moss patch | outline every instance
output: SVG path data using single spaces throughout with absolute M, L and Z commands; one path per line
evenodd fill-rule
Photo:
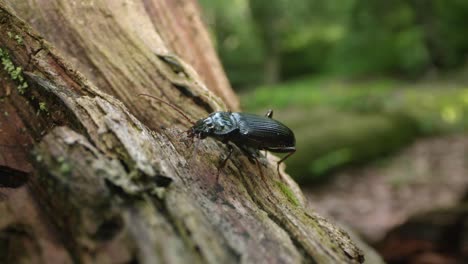
M 23 76 L 21 67 L 16 67 L 13 63 L 7 50 L 0 48 L 0 58 L 3 69 L 7 72 L 11 79 L 11 80 L 15 81 L 18 85 L 17 87 L 18 91 L 20 94 L 24 94 L 25 91 L 28 86 L 28 85 Z
M 59 157 L 58 160 L 59 166 L 59 170 L 61 174 L 61 175 L 66 176 L 70 176 L 70 175 L 72 171 L 72 167 L 70 163 L 63 157 Z
M 296 206 L 300 206 L 300 203 L 296 196 L 295 196 L 293 192 L 288 186 L 281 182 L 277 181 L 276 180 L 276 184 L 283 194 L 287 197 L 290 202 Z
M 15 35 L 14 38 L 19 45 L 22 45 L 23 43 L 23 38 L 19 35 Z
M 39 102 L 39 111 L 41 111 L 47 113 L 48 113 L 48 110 L 46 102 Z

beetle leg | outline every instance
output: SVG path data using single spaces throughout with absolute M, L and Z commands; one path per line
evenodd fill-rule
M 263 172 L 260 165 L 261 165 L 261 163 L 259 159 L 258 160 L 259 155 L 259 151 L 255 149 L 254 149 L 241 145 L 242 146 L 238 146 L 245 154 L 248 158 L 251 163 L 255 163 L 257 166 L 261 176 L 263 180 L 265 180 L 264 177 Z M 263 165 L 265 166 L 265 164 L 262 164 Z
M 265 115 L 265 117 L 270 118 L 274 117 L 273 116 L 273 110 L 271 109 L 269 109 Z
M 291 150 L 287 155 L 277 162 L 277 170 L 278 174 L 280 177 L 281 179 L 281 173 L 280 175 L 279 168 L 280 164 L 286 160 L 288 158 L 293 155 L 296 151 L 295 147 L 294 149 Z
M 187 131 L 180 131 L 177 133 L 177 137 L 181 138 L 183 134 L 188 134 Z
M 263 181 L 265 181 L 265 180 L 262 169 L 261 170 L 260 161 L 255 157 L 252 158 L 256 161 L 256 162 L 258 169 L 260 173 L 260 177 L 261 176 Z
M 216 182 L 218 182 L 220 171 L 223 167 L 224 168 L 227 162 L 227 160 L 229 160 L 233 151 L 233 149 L 232 145 L 228 144 L 226 144 L 228 148 L 228 154 L 224 160 L 223 160 L 221 164 L 218 168 L 216 178 Z
M 252 164 L 257 163 L 263 165 L 264 167 L 268 167 L 267 166 L 266 162 L 262 159 L 262 163 L 260 160 L 260 154 L 259 150 L 251 148 L 244 146 L 240 146 L 240 148 L 247 156 L 249 160 Z M 265 151 L 266 153 L 266 150 Z
M 255 163 L 257 160 L 257 156 L 258 158 L 259 154 L 258 150 L 250 148 L 244 145 L 239 145 L 241 146 L 238 146 L 244 153 L 248 158 L 251 163 Z

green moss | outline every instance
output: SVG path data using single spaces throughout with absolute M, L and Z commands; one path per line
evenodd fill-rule
M 22 36 L 21 36 L 17 34 L 13 34 L 13 33 L 9 31 L 8 30 L 7 35 L 10 39 L 15 39 L 18 44 L 21 45 L 23 44 L 23 40 Z
M 293 192 L 288 186 L 281 182 L 277 181 L 276 182 L 276 183 L 278 187 L 281 191 L 288 199 L 290 202 L 296 206 L 300 206 L 300 203 L 296 196 L 295 196 Z
M 20 94 L 24 94 L 25 91 L 28 86 L 28 85 L 24 78 L 22 74 L 22 68 L 20 67 L 16 67 L 13 63 L 10 57 L 8 52 L 4 49 L 0 48 L 0 58 L 3 69 L 7 72 L 11 79 L 11 80 L 15 81 L 18 85 L 17 88 Z
M 19 35 L 15 35 L 15 37 L 14 37 L 16 41 L 19 45 L 22 45 L 23 43 L 23 38 Z
M 65 176 L 69 176 L 71 172 L 72 168 L 71 164 L 63 157 L 59 157 L 58 160 L 59 166 L 59 170 L 61 174 Z
M 40 102 L 39 105 L 39 110 L 43 112 L 48 112 L 47 106 L 45 102 Z
M 38 162 L 42 162 L 43 160 L 43 156 L 39 154 L 36 154 L 36 161 Z
M 17 87 L 18 90 L 20 94 L 24 94 L 25 91 L 28 86 L 27 82 L 22 82 L 24 83 L 20 83 Z
M 64 175 L 69 175 L 71 172 L 71 165 L 68 163 L 62 163 L 60 166 L 60 172 Z

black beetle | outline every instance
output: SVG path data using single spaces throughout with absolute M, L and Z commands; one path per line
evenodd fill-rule
M 227 157 L 225 158 L 218 169 L 218 175 L 220 169 L 223 168 L 233 152 L 233 147 L 230 142 L 238 147 L 252 160 L 258 164 L 259 149 L 278 153 L 289 153 L 277 162 L 277 171 L 279 175 L 279 165 L 296 152 L 294 134 L 288 127 L 272 118 L 274 112 L 270 109 L 265 116 L 236 112 L 225 112 L 221 111 L 213 112 L 207 117 L 194 122 L 184 114 L 182 110 L 172 104 L 157 97 L 146 94 L 139 94 L 139 96 L 147 96 L 167 105 L 174 109 L 193 125 L 187 132 L 189 138 L 195 138 L 204 139 L 207 137 L 211 137 L 226 144 L 229 150 Z

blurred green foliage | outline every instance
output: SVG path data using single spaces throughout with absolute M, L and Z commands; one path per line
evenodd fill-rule
M 307 78 L 277 85 L 265 85 L 242 95 L 246 111 L 261 113 L 274 106 L 276 119 L 281 120 L 295 131 L 298 149 L 297 154 L 288 159 L 287 170 L 300 182 L 312 182 L 321 180 L 331 171 L 346 165 L 361 163 L 393 152 L 408 144 L 417 137 L 466 131 L 468 127 L 468 88 L 447 81 L 429 82 L 415 82 L 381 79 L 362 81 L 341 80 L 335 77 L 322 77 L 318 78 Z
M 397 0 L 391 1 L 369 0 L 297 0 L 292 2 L 285 0 L 236 0 L 230 1 L 200 0 L 205 12 L 205 19 L 211 27 L 218 51 L 231 81 L 236 88 L 251 87 L 261 83 L 270 83 L 310 74 L 337 72 L 355 76 L 365 76 L 379 74 L 416 78 L 435 69 L 440 71 L 449 70 L 461 66 L 465 63 L 468 50 L 468 34 L 464 33 L 468 25 L 468 0 Z
M 241 92 L 245 111 L 263 113 L 268 107 L 274 107 L 276 119 L 282 120 L 295 131 L 298 151 L 288 161 L 288 171 L 298 180 L 303 182 L 320 180 L 331 171 L 342 166 L 367 161 L 399 149 L 419 136 L 465 131 L 468 127 L 468 88 L 453 79 L 439 80 L 448 73 L 465 69 L 468 50 L 468 0 L 396 0 L 392 1 L 368 0 L 237 0 L 228 1 L 199 0 L 204 9 L 205 19 L 210 27 L 218 51 L 232 85 Z M 408 82 L 424 79 L 433 81 Z M 436 72 L 439 78 L 431 78 Z M 249 92 L 245 88 L 256 88 Z
M 466 131 L 468 127 L 468 88 L 456 83 L 441 80 L 437 81 L 417 82 L 404 81 L 391 79 L 379 79 L 363 81 L 342 80 L 323 76 L 318 78 L 306 78 L 280 84 L 260 86 L 251 92 L 244 93 L 244 97 L 249 99 L 244 101 L 244 108 L 251 111 L 273 106 L 280 108 L 320 109 L 327 108 L 343 111 L 363 114 L 368 113 L 403 114 L 414 120 L 425 135 L 431 135 L 441 133 Z

